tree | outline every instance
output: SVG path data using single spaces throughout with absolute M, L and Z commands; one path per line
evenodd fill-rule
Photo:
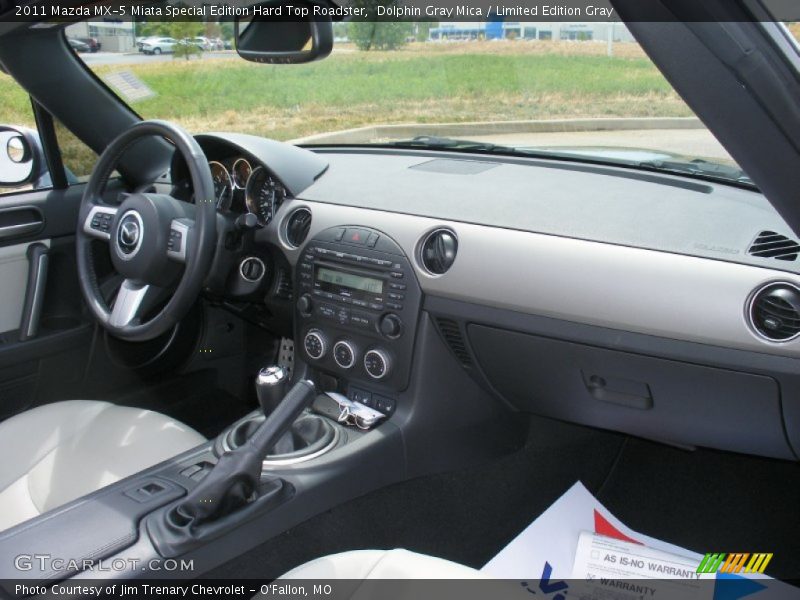
M 184 58 L 188 61 L 192 55 L 201 53 L 201 49 L 190 39 L 200 34 L 203 24 L 189 21 L 175 21 L 170 26 L 170 36 L 178 41 L 173 50 L 173 58 Z
M 416 42 L 425 42 L 429 40 L 430 34 L 430 30 L 434 27 L 438 26 L 438 23 L 428 22 L 417 22 L 416 25 Z
M 159 21 L 151 21 L 149 22 L 145 22 L 137 23 L 136 32 L 137 30 L 137 36 L 144 37 L 164 37 L 170 35 L 170 23 Z
M 394 20 L 384 21 L 377 21 L 377 6 L 389 7 L 399 7 L 397 0 L 353 0 L 350 6 L 366 8 L 369 21 L 354 21 L 350 23 L 348 38 L 361 50 L 395 50 L 405 45 L 409 36 L 413 36 L 414 30 L 412 23 Z
M 359 50 L 395 50 L 405 45 L 409 36 L 413 34 L 413 27 L 411 23 L 405 22 L 369 22 L 355 21 L 350 23 L 349 32 L 349 37 Z

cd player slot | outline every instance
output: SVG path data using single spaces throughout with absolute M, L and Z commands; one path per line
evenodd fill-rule
M 384 271 L 377 272 L 373 269 L 352 265 L 349 263 L 345 263 L 326 260 L 317 260 L 313 262 L 315 270 L 320 267 L 326 267 L 340 271 L 353 273 L 359 275 L 374 277 L 378 277 L 385 280 L 389 278 L 388 272 Z

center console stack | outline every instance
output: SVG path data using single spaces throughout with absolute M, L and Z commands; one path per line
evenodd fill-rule
M 374 409 L 388 417 L 394 412 L 399 391 L 407 387 L 410 375 L 414 340 L 419 314 L 422 294 L 411 264 L 399 245 L 383 232 L 357 225 L 344 225 L 323 230 L 307 243 L 296 266 L 295 276 L 297 296 L 295 316 L 295 339 L 303 360 L 317 373 L 335 378 L 338 391 L 355 403 Z

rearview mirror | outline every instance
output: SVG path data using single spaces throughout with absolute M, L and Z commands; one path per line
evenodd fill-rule
M 323 14 L 327 7 L 307 0 L 286 2 L 282 0 L 275 0 L 249 6 L 248 17 L 237 17 L 234 24 L 234 35 L 237 53 L 246 60 L 263 63 L 282 64 L 304 63 L 321 59 L 330 54 L 333 44 L 333 29 L 330 17 Z
M 18 128 L 0 125 L 0 186 L 9 187 L 20 186 L 34 182 L 40 177 L 43 164 L 42 152 L 38 137 L 33 131 L 23 128 Z

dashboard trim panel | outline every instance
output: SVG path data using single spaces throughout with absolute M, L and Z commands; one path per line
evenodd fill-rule
M 408 255 L 414 257 L 419 238 L 435 227 L 450 227 L 459 238 L 459 258 L 445 276 L 431 276 L 415 261 L 411 262 L 424 293 L 509 310 L 660 337 L 796 358 L 800 357 L 800 341 L 777 345 L 758 338 L 749 329 L 743 309 L 753 290 L 771 281 L 789 281 L 800 286 L 800 278 L 779 270 L 658 251 L 382 211 L 300 200 L 289 200 L 280 217 L 259 233 L 259 241 L 268 241 L 280 247 L 294 266 L 301 251 L 286 244 L 278 232 L 287 216 L 303 205 L 313 213 L 309 239 L 327 228 L 350 223 L 363 223 L 390 233 Z M 506 266 L 514 264 L 511 277 Z

